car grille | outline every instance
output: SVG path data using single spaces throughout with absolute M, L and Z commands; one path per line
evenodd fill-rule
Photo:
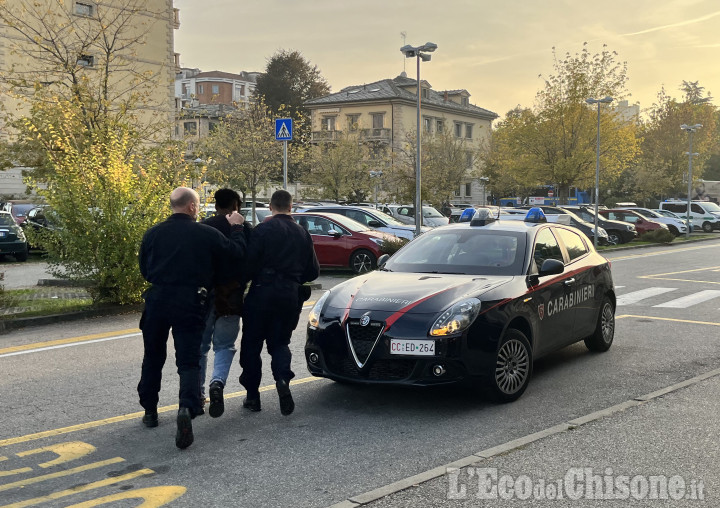
M 366 326 L 361 326 L 358 320 L 350 320 L 347 325 L 347 333 L 352 347 L 359 362 L 363 364 L 366 362 L 374 346 L 376 341 L 383 330 L 383 326 L 381 322 L 371 322 Z
M 397 359 L 395 360 L 379 360 L 373 363 L 370 367 L 368 378 L 372 380 L 400 380 L 409 377 L 415 365 L 415 361 L 404 359 Z

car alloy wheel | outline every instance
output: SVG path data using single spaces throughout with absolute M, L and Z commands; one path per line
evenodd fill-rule
M 615 324 L 615 308 L 608 296 L 604 296 L 595 331 L 592 335 L 584 340 L 586 346 L 589 350 L 597 352 L 605 352 L 610 348 L 614 340 Z
M 621 243 L 622 243 L 622 239 L 620 235 L 617 231 L 608 231 L 608 240 L 611 245 L 617 245 Z
M 702 230 L 706 233 L 712 233 L 713 229 L 713 227 L 711 223 L 709 222 L 705 222 L 702 226 Z
M 520 397 L 528 385 L 532 369 L 532 357 L 529 342 L 523 333 L 514 329 L 508 329 L 506 333 L 496 355 L 495 367 L 490 385 L 496 399 L 501 402 L 511 402 Z
M 375 263 L 375 259 L 373 255 L 368 251 L 364 250 L 360 250 L 353 253 L 350 261 L 350 265 L 353 271 L 358 274 L 365 273 L 370 271 L 374 269 Z

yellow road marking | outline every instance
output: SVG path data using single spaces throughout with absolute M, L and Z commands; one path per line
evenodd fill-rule
M 22 508 L 56 500 L 61 498 L 118 483 L 128 480 L 147 475 L 154 474 L 154 471 L 146 468 L 134 472 L 119 476 L 68 489 L 61 491 L 55 492 L 46 496 L 39 497 L 7 505 L 0 506 L 0 508 Z
M 16 455 L 19 457 L 25 457 L 33 455 L 51 453 L 58 456 L 56 459 L 39 464 L 39 468 L 48 468 L 76 460 L 89 455 L 96 451 L 96 447 L 83 442 L 76 441 L 54 444 L 49 446 L 21 452 Z
M 140 499 L 143 503 L 136 506 L 144 508 L 157 508 L 167 504 L 183 495 L 188 489 L 182 486 L 158 486 L 131 490 L 105 496 L 77 504 L 72 505 L 66 508 L 91 508 L 97 506 L 105 505 L 119 500 Z
M 47 480 L 58 478 L 94 469 L 121 462 L 124 462 L 124 459 L 120 457 L 115 457 L 115 458 L 88 464 L 65 470 L 29 478 L 6 484 L 0 485 L 0 491 L 9 490 L 13 488 L 23 487 Z
M 28 344 L 16 346 L 0 349 L 0 354 L 4 354 L 11 353 L 45 347 L 49 347 L 74 343 L 80 343 L 93 340 L 111 337 L 118 335 L 131 334 L 140 332 L 140 330 L 135 328 L 136 329 L 128 329 L 82 336 Z
M 100 420 L 83 423 L 66 427 L 39 432 L 18 437 L 0 440 L 0 447 L 8 446 L 40 439 L 67 434 L 87 429 L 100 427 L 111 424 L 140 418 L 144 415 L 144 411 L 141 411 Z M 290 385 L 298 385 L 320 380 L 325 378 L 311 377 L 307 377 L 291 381 Z M 225 395 L 225 399 L 237 398 L 246 395 L 248 391 L 244 390 Z M 179 409 L 177 404 L 158 408 L 158 413 L 163 413 Z M 276 389 L 274 385 L 269 385 L 260 388 L 259 391 L 264 392 Z
M 624 318 L 635 318 L 655 320 L 675 322 L 693 324 L 707 325 L 714 326 L 720 326 L 720 322 L 710 322 L 670 318 L 650 316 L 638 315 L 623 315 L 619 316 L 616 316 L 616 320 Z
M 717 269 L 720 269 L 720 266 L 712 266 L 714 267 L 709 267 L 687 270 L 671 272 L 666 273 L 654 274 L 639 276 L 639 278 L 651 278 L 663 276 L 674 275 L 686 273 L 705 271 L 717 271 Z
M 665 254 L 689 251 L 710 248 L 717 248 L 717 245 L 710 245 L 706 246 L 690 247 L 685 248 L 675 249 L 670 249 L 649 253 L 643 254 L 639 254 L 609 258 L 607 258 L 611 261 L 639 258 L 648 257 Z

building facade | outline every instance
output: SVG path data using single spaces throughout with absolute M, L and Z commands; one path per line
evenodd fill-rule
M 185 108 L 211 104 L 222 104 L 227 106 L 244 107 L 248 104 L 255 88 L 257 78 L 260 73 L 243 71 L 238 74 L 229 73 L 220 71 L 203 72 L 199 69 L 182 68 L 176 76 L 175 81 L 175 95 L 177 108 Z
M 410 134 L 417 130 L 417 80 L 406 77 L 404 73 L 393 79 L 387 79 L 364 85 L 347 87 L 336 93 L 308 101 L 304 104 L 311 113 L 313 143 L 332 141 L 349 130 L 357 130 L 364 141 L 385 147 L 393 159 L 401 152 Z M 470 103 L 470 94 L 464 89 L 455 90 L 435 91 L 427 81 L 421 80 L 421 125 L 424 132 L 430 134 L 449 130 L 453 136 L 463 141 L 469 150 L 479 150 L 489 141 L 492 121 L 499 116 L 495 113 Z M 487 193 L 485 187 L 486 179 L 481 178 L 477 158 L 469 160 L 467 176 L 455 192 L 452 202 L 479 204 Z

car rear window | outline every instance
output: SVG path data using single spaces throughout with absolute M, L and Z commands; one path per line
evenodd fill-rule
M 10 226 L 15 224 L 15 222 L 10 216 L 3 214 L 4 215 L 0 215 L 0 226 Z

